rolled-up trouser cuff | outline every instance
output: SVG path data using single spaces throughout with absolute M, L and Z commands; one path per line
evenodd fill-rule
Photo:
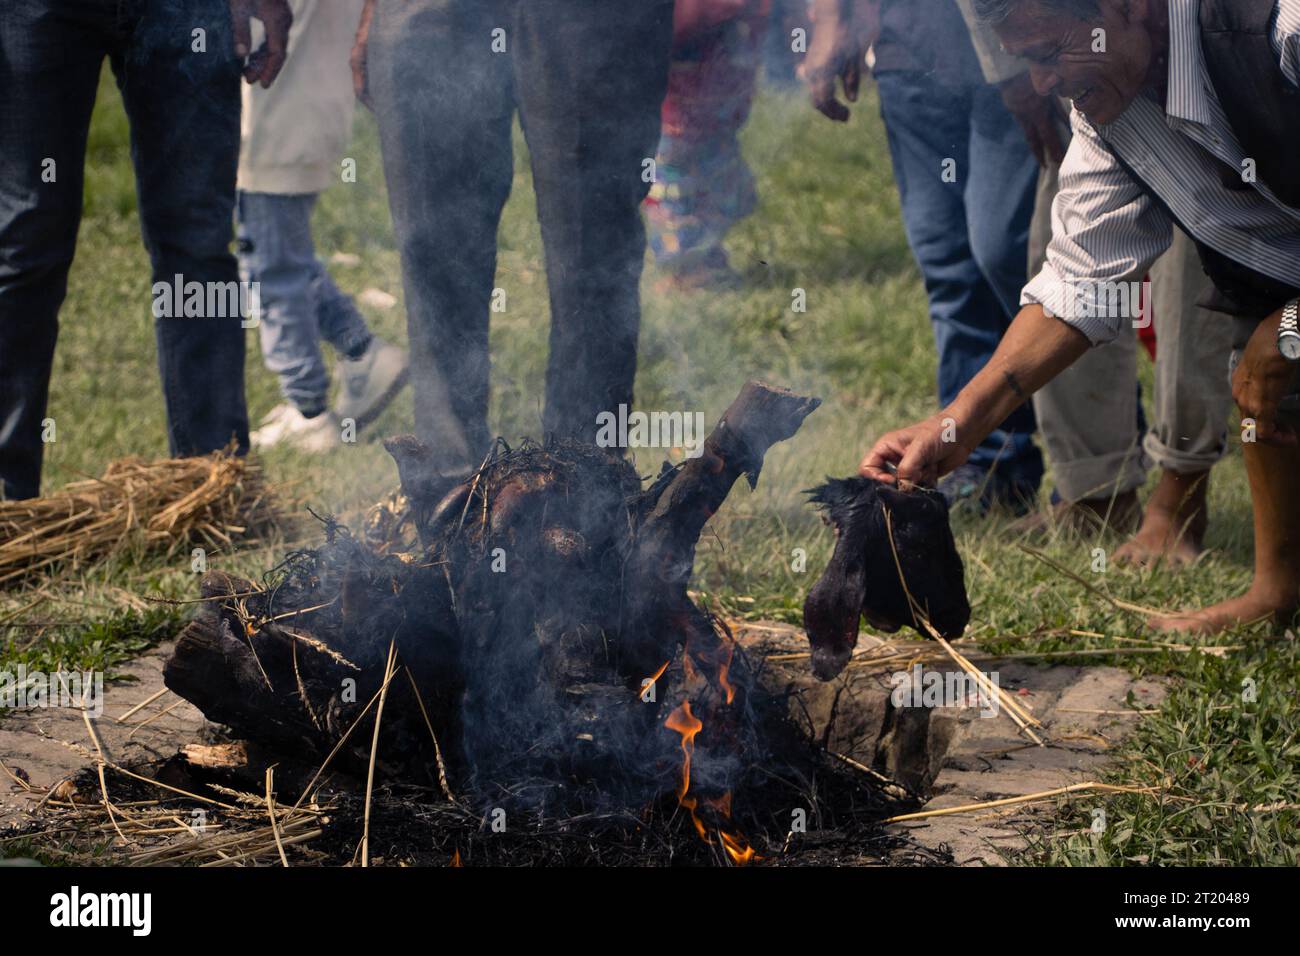
M 1174 449 L 1160 439 L 1155 431 L 1149 431 L 1143 440 L 1143 449 L 1146 456 L 1156 467 L 1182 475 L 1196 474 L 1209 471 L 1225 456 L 1227 449 L 1226 440 L 1221 440 L 1218 446 L 1211 450 L 1199 451 L 1189 451 Z

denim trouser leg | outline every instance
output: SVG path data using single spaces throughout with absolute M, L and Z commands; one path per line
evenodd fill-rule
M 0 475 L 7 496 L 22 497 L 38 494 L 42 447 L 40 430 L 45 411 L 56 330 L 80 215 L 86 138 L 101 64 L 111 56 L 130 122 L 144 241 L 152 260 L 152 282 L 237 282 L 237 274 L 229 246 L 239 134 L 239 71 L 233 56 L 228 6 L 206 0 L 167 0 L 155 3 L 77 3 L 48 0 L 8 0 L 0 9 L 0 224 Z M 243 398 L 243 334 L 239 314 L 223 318 L 159 319 L 156 333 L 172 454 L 197 454 L 220 448 L 234 439 L 241 451 L 247 448 L 247 424 Z M 191 48 L 195 29 L 204 29 L 208 52 L 200 57 Z M 142 311 L 151 301 L 150 289 L 142 288 L 136 302 Z
M 529 147 L 546 260 L 551 312 L 550 351 L 546 379 L 544 431 L 594 441 L 599 413 L 632 403 L 640 321 L 639 285 L 647 242 L 640 207 L 651 186 L 642 176 L 644 160 L 654 156 L 660 136 L 660 110 L 667 88 L 673 13 L 673 0 L 623 0 L 619 4 L 579 0 L 518 0 L 513 58 L 516 94 Z
M 967 217 L 973 255 L 988 283 L 1011 319 L 1020 311 L 1020 296 L 1028 278 L 1026 264 L 1030 229 L 1035 209 L 1040 167 L 1026 143 L 1023 131 L 1005 106 L 998 90 L 991 86 L 981 86 L 974 91 L 972 99 L 970 153 L 970 178 L 966 190 Z
M 446 472 L 477 466 L 491 443 L 487 420 L 489 393 L 489 305 L 495 278 L 498 225 L 513 177 L 511 125 L 514 110 L 509 57 L 490 50 L 491 31 L 506 22 L 506 4 L 492 0 L 379 0 L 371 27 L 367 60 L 368 82 L 377 121 L 394 231 L 401 258 L 411 364 L 415 433 L 433 448 L 435 466 Z
M 84 154 L 100 68 L 110 43 L 90 30 L 72 28 L 54 12 L 54 3 L 31 0 L 7 0 L 0 8 L 0 431 L 0 479 L 7 499 L 38 496 L 43 453 L 42 430 L 58 325 L 58 312 L 64 298 L 82 209 Z
M 240 191 L 237 205 L 239 263 L 244 281 L 257 283 L 261 307 L 259 334 L 265 366 L 278 376 L 283 396 L 307 416 L 318 414 L 326 408 L 330 376 L 318 344 L 322 336 L 344 355 L 355 355 L 367 345 L 371 333 L 350 299 L 339 290 L 316 255 L 309 226 L 316 194 L 271 194 Z
M 616 4 L 585 0 L 380 0 L 371 29 L 368 77 L 379 126 L 390 205 L 403 261 L 417 433 L 434 447 L 440 468 L 477 464 L 490 440 L 486 422 L 489 389 L 488 316 L 496 262 L 496 231 L 513 176 L 509 127 L 517 104 L 529 146 L 546 261 L 551 310 L 550 354 L 546 378 L 545 432 L 595 436 L 597 412 L 631 401 L 639 326 L 639 280 L 646 241 L 639 206 L 650 185 L 642 180 L 642 161 L 655 155 L 671 38 L 672 0 L 638 0 Z M 490 38 L 504 28 L 505 53 L 493 52 Z
M 321 337 L 340 355 L 352 359 L 360 357 L 370 345 L 373 335 L 365 319 L 350 296 L 338 288 L 324 263 L 317 259 L 315 270 L 309 290 Z
M 1037 178 L 1036 164 L 1014 120 L 989 88 L 952 89 L 921 73 L 887 72 L 878 75 L 879 92 L 908 239 L 925 281 L 938 353 L 939 402 L 947 405 L 988 361 L 1009 325 L 1025 279 L 1026 246 Z M 1042 458 L 1032 440 L 1035 420 L 1028 404 L 1017 410 L 975 450 L 970 462 L 984 468 L 997 464 L 1000 473 L 1011 479 L 1034 485 L 1042 478 Z
M 238 287 L 238 270 L 231 246 L 240 132 L 240 67 L 234 56 L 228 4 L 202 0 L 167 0 L 139 4 L 126 42 L 111 58 L 131 128 L 131 146 L 144 244 L 150 256 L 154 283 L 200 282 L 209 289 Z M 240 454 L 248 450 L 248 425 L 244 394 L 244 331 L 239 310 L 220 308 L 215 316 L 155 319 L 155 334 L 166 409 L 171 454 L 178 456 L 205 454 L 233 443 Z M 198 56 L 191 47 L 196 29 L 205 30 L 207 52 Z

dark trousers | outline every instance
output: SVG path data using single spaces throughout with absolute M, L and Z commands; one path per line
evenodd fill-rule
M 31 497 L 39 494 L 42 434 L 58 321 L 80 220 L 87 135 L 102 64 L 109 57 L 128 115 L 143 237 L 152 265 L 152 280 L 124 303 L 105 302 L 103 321 L 130 323 L 152 314 L 153 282 L 238 282 L 230 246 L 239 142 L 239 67 L 233 56 L 229 10 L 226 0 L 5 0 L 0 6 L 0 475 L 7 498 Z M 248 426 L 243 391 L 244 334 L 238 316 L 156 319 L 155 331 L 172 455 L 200 454 L 223 447 L 233 439 L 246 451 Z
M 530 152 L 549 286 L 551 325 L 543 426 L 546 433 L 594 439 L 597 413 L 631 403 L 640 315 L 639 283 L 646 240 L 639 207 L 650 185 L 642 172 L 655 153 L 671 43 L 672 0 L 379 0 L 368 45 L 368 84 L 376 110 L 393 220 L 403 266 L 417 433 L 436 450 L 438 466 L 447 471 L 477 464 L 491 441 L 487 421 L 489 390 L 488 328 L 499 219 L 512 183 L 511 119 L 517 107 Z
M 1019 295 L 1027 280 L 1027 246 L 1039 169 L 1020 129 L 995 88 L 982 84 L 953 88 L 920 71 L 879 72 L 878 87 L 908 239 L 925 281 L 938 353 L 939 402 L 946 406 L 989 360 L 1019 308 Z M 972 454 L 970 462 L 986 469 L 996 466 L 1005 477 L 1036 487 L 1043 475 L 1043 458 L 1031 439 L 1036 426 L 1031 405 L 1024 404 Z

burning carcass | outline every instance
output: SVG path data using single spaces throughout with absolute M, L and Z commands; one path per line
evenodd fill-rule
M 435 780 L 447 792 L 546 807 L 633 806 L 673 789 L 700 832 L 729 816 L 728 785 L 752 731 L 746 664 L 725 628 L 686 595 L 699 535 L 741 475 L 755 485 L 769 447 L 792 436 L 820 401 L 752 382 L 745 386 L 706 440 L 702 454 L 663 471 L 646 489 L 629 461 L 593 446 L 559 440 L 497 449 L 469 479 L 449 483 L 427 467 L 428 449 L 408 436 L 386 442 L 398 465 L 407 508 L 376 518 L 381 537 L 404 525 L 419 542 L 413 550 L 391 554 L 331 523 L 323 547 L 291 554 L 262 584 L 210 573 L 203 581 L 204 611 L 182 632 L 165 673 L 167 686 L 242 738 L 341 768 L 364 770 L 373 760 L 389 778 Z M 740 861 L 747 852 L 737 837 L 727 851 Z
M 877 824 L 913 797 L 875 771 L 829 747 L 836 706 L 814 734 L 801 679 L 767 653 L 751 662 L 724 625 L 687 595 L 700 533 L 742 475 L 754 486 L 770 446 L 794 435 L 819 400 L 750 382 L 718 421 L 699 455 L 664 469 L 647 487 L 629 461 L 593 446 L 560 440 L 499 447 L 465 480 L 447 480 L 431 469 L 429 449 L 409 436 L 385 442 L 397 464 L 403 493 L 373 511 L 362 534 L 327 521 L 323 545 L 290 554 L 259 583 L 210 572 L 203 580 L 203 610 L 181 635 L 164 673 L 167 686 L 279 765 L 279 781 L 295 760 L 308 776 L 304 799 L 328 768 L 354 780 L 379 780 L 388 796 L 414 786 L 421 796 L 386 799 L 384 814 L 437 823 L 410 827 L 444 854 L 498 862 L 668 862 L 695 855 L 732 864 L 789 853 L 793 841 L 813 854 L 895 853 L 907 842 Z M 856 639 L 859 615 L 888 630 L 914 621 L 916 605 L 946 634 L 962 628 L 969 614 L 943 501 L 851 480 L 827 484 L 816 496 L 838 531 L 835 555 L 809 597 L 807 622 L 816 674 L 826 680 L 842 667 Z M 529 839 L 483 836 L 497 813 L 523 809 Z

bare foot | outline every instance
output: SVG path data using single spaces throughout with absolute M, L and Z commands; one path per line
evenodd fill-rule
M 1114 559 L 1117 563 L 1142 567 L 1151 565 L 1162 559 L 1172 567 L 1180 567 L 1193 563 L 1203 551 L 1203 544 L 1208 522 L 1208 472 L 1183 475 L 1170 471 L 1163 471 L 1160 480 L 1147 505 L 1141 526 L 1136 535 L 1115 552 Z
M 1282 599 L 1265 595 L 1252 588 L 1245 595 L 1219 603 L 1199 611 L 1167 615 L 1156 615 L 1148 619 L 1148 623 L 1153 629 L 1170 632 L 1182 632 L 1205 635 L 1216 634 L 1233 627 L 1271 618 L 1283 622 L 1288 621 L 1294 614 L 1297 608 L 1295 595 Z

